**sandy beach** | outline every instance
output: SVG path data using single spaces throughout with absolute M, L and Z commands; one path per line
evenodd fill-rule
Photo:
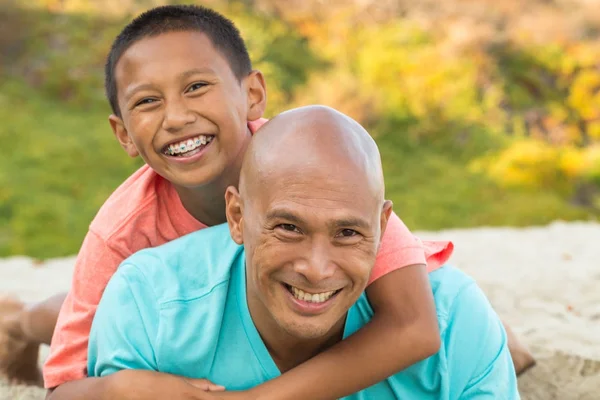
M 499 314 L 532 349 L 539 363 L 519 379 L 522 398 L 539 400 L 600 399 L 600 223 L 570 223 L 556 222 L 548 226 L 521 229 L 505 228 L 486 228 L 432 232 L 416 232 L 421 238 L 452 240 L 457 248 L 450 262 L 472 275 L 478 282 Z M 73 257 L 50 260 L 39 264 L 24 256 L 0 260 L 0 294 L 15 294 L 27 301 L 38 301 L 69 287 L 74 261 Z M 11 386 L 0 379 L 0 400 L 43 399 L 44 393 L 41 389 Z M 43 349 L 41 363 L 48 349 Z

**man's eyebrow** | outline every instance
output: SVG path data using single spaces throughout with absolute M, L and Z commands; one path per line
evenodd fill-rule
M 357 217 L 344 217 L 342 218 L 336 219 L 328 224 L 334 228 L 348 228 L 355 227 L 365 229 L 369 229 L 371 224 L 365 220 Z
M 267 220 L 279 219 L 300 224 L 303 220 L 293 213 L 288 210 L 284 209 L 273 209 L 268 212 L 266 216 Z

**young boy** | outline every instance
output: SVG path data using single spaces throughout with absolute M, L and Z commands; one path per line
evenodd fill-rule
M 125 181 L 106 202 L 92 223 L 77 260 L 72 289 L 64 301 L 59 297 L 20 315 L 17 321 L 5 318 L 4 325 L 12 328 L 12 337 L 26 343 L 25 349 L 31 350 L 31 338 L 43 343 L 52 327 L 52 315 L 58 304 L 63 303 L 52 342 L 51 354 L 44 369 L 45 386 L 53 391 L 50 398 L 157 398 L 163 389 L 171 397 L 201 398 L 204 394 L 180 378 L 141 371 L 126 371 L 101 379 L 86 378 L 87 341 L 93 316 L 105 286 L 121 261 L 140 249 L 156 246 L 196 230 L 225 221 L 224 194 L 226 186 L 237 184 L 241 158 L 253 132 L 261 125 L 266 99 L 264 80 L 260 72 L 252 70 L 245 46 L 234 26 L 219 14 L 204 8 L 188 6 L 169 6 L 153 9 L 137 18 L 116 39 L 108 59 L 106 71 L 106 89 L 114 114 L 110 118 L 111 127 L 126 152 L 133 157 L 140 155 L 147 164 Z M 366 387 L 436 352 L 439 341 L 436 318 L 425 268 L 426 260 L 430 269 L 442 265 L 453 249 L 449 243 L 421 243 L 411 235 L 398 218 L 393 217 L 388 227 L 367 293 L 377 313 L 372 323 L 344 342 L 273 381 L 258 387 L 243 398 L 256 397 L 277 391 L 277 398 L 337 398 Z M 38 316 L 48 317 L 49 323 L 39 324 Z M 360 362 L 361 368 L 338 368 L 342 365 L 356 365 Z M 328 387 L 315 394 L 312 387 Z M 407 294 L 399 300 L 396 291 Z

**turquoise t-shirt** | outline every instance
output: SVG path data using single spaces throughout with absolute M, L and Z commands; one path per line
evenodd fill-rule
M 246 300 L 244 249 L 233 242 L 226 224 L 196 232 L 156 248 L 142 250 L 124 261 L 108 284 L 96 313 L 90 334 L 88 369 L 89 376 L 104 376 L 123 369 L 142 369 L 159 371 L 192 378 L 206 378 L 231 390 L 247 389 L 281 375 L 251 319 Z M 485 297 L 472 279 L 453 267 L 446 266 L 430 274 L 442 339 L 441 349 L 437 354 L 347 399 L 519 399 L 516 380 L 503 326 Z M 348 313 L 344 336 L 350 335 L 368 322 L 374 314 L 364 293 Z

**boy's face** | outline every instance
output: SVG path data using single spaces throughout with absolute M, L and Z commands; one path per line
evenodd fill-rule
M 217 51 L 208 36 L 196 31 L 184 31 L 167 33 L 141 39 L 124 52 L 115 67 L 118 101 L 122 118 L 112 115 L 109 119 L 116 136 L 129 155 L 133 157 L 140 155 L 149 166 L 166 179 L 181 187 L 192 188 L 201 186 L 227 175 L 237 178 L 242 157 L 250 138 L 247 121 L 261 118 L 265 104 L 265 90 L 262 75 L 257 70 L 251 73 L 240 82 L 233 73 L 226 58 Z

